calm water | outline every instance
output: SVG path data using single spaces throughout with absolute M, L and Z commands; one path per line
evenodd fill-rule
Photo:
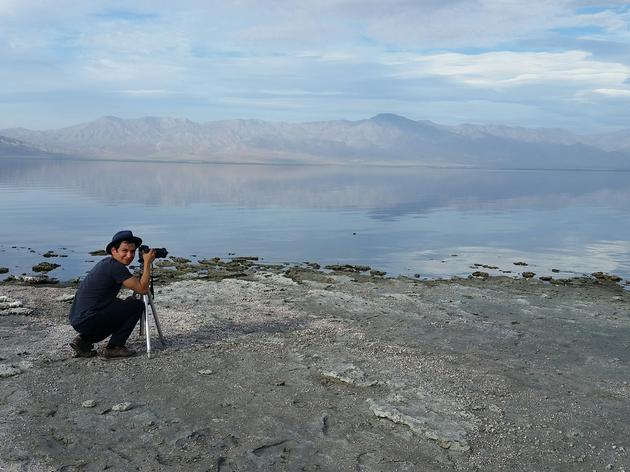
M 630 172 L 440 170 L 427 168 L 264 166 L 0 159 L 0 266 L 9 268 L 11 274 L 30 273 L 33 264 L 46 260 L 40 255 L 51 249 L 68 257 L 47 260 L 63 264 L 49 275 L 65 280 L 85 273 L 96 260 L 87 253 L 103 248 L 118 229 L 131 229 L 153 247 L 166 247 L 172 255 L 205 257 L 258 256 L 265 262 L 304 262 L 366 264 L 389 273 L 433 277 L 470 274 L 474 263 L 493 265 L 516 274 L 523 269 L 512 264 L 524 260 L 537 275 L 549 274 L 557 267 L 565 277 L 600 270 L 630 278 Z

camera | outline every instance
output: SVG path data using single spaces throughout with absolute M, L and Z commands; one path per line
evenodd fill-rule
M 151 250 L 152 248 L 151 248 L 146 245 L 142 245 L 138 248 L 139 252 L 139 262 L 143 263 L 143 254 Z M 163 258 L 167 257 L 168 253 L 168 251 L 164 248 L 153 248 L 154 249 L 156 254 L 156 258 Z

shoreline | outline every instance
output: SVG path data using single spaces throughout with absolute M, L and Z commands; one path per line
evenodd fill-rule
M 67 344 L 74 334 L 66 319 L 75 286 L 32 286 L 10 283 L 0 285 L 0 333 L 4 333 L 0 351 L 0 467 L 9 470 L 233 470 L 427 471 L 598 470 L 630 471 L 630 383 L 630 293 L 614 282 L 589 277 L 555 285 L 532 278 L 491 277 L 425 281 L 405 277 L 391 278 L 310 267 L 260 267 L 255 260 L 245 259 L 213 268 L 203 279 L 183 270 L 182 278 L 163 276 L 156 284 L 156 305 L 168 346 L 146 359 L 143 339 L 133 334 L 129 343 L 140 355 L 126 360 L 76 359 Z M 8 304 L 23 309 L 10 315 Z
M 470 271 L 467 275 L 458 274 L 430 277 L 417 273 L 412 276 L 400 274 L 390 274 L 377 268 L 359 264 L 340 264 L 322 265 L 317 262 L 294 262 L 268 263 L 257 256 L 239 256 L 235 254 L 230 254 L 225 258 L 217 257 L 209 258 L 197 256 L 183 257 L 170 255 L 162 259 L 156 259 L 153 270 L 154 279 L 159 282 L 170 282 L 178 280 L 203 279 L 213 280 L 230 277 L 243 277 L 265 269 L 278 274 L 305 269 L 321 272 L 323 274 L 339 273 L 371 278 L 402 279 L 429 281 L 446 280 L 455 281 L 464 278 L 477 278 L 484 279 L 506 277 L 516 280 L 521 278 L 534 279 L 553 284 L 566 284 L 591 280 L 617 283 L 626 290 L 630 290 L 630 278 L 626 279 L 618 275 L 600 271 L 580 274 L 572 271 L 555 269 L 544 271 L 544 276 L 533 272 L 537 268 L 530 268 L 528 262 L 512 261 L 514 270 L 501 269 L 500 267 L 482 263 L 474 263 L 468 267 Z M 34 265 L 30 273 L 12 274 L 9 268 L 0 266 L 0 286 L 5 284 L 48 285 L 71 286 L 78 284 L 80 277 L 72 277 L 66 280 L 60 280 L 54 277 L 55 270 L 63 267 L 63 261 L 68 259 L 68 254 L 59 254 L 52 249 L 40 254 L 40 262 Z M 86 254 L 93 258 L 93 265 L 99 258 L 108 256 L 102 249 Z M 135 260 L 129 267 L 132 273 L 137 273 L 140 265 Z M 24 246 L 24 250 L 34 251 Z

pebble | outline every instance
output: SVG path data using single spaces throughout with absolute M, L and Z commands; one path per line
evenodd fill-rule
M 125 402 L 117 404 L 116 404 L 112 406 L 111 410 L 113 411 L 122 412 L 130 410 L 132 408 L 132 404 L 129 402 Z
M 0 314 L 3 315 L 25 315 L 27 316 L 32 314 L 32 310 L 28 308 L 22 307 L 17 307 L 15 308 L 9 308 L 0 310 Z
M 23 372 L 22 371 L 22 370 L 14 366 L 5 364 L 0 364 L 0 378 L 5 378 L 17 375 Z
M 92 399 L 87 400 L 82 402 L 82 407 L 85 408 L 92 408 L 96 406 L 96 401 Z
M 23 305 L 21 301 L 15 300 L 0 300 L 0 309 L 22 307 Z
M 213 370 L 207 369 L 201 369 L 203 370 L 198 370 L 198 373 L 204 375 L 211 375 L 215 372 Z
M 19 300 L 15 300 L 10 298 L 6 296 L 0 296 L 0 315 L 28 315 L 32 314 L 32 310 L 23 306 L 23 303 Z

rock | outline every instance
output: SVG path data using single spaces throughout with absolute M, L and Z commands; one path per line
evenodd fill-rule
M 503 410 L 498 406 L 494 404 L 492 404 L 488 407 L 489 411 L 490 411 L 494 413 L 503 414 Z
M 128 410 L 132 409 L 132 404 L 129 402 L 124 402 L 122 403 L 116 404 L 112 406 L 111 410 L 113 411 L 120 412 L 128 411 Z
M 28 308 L 22 307 L 19 307 L 15 308 L 9 308 L 1 310 L 0 311 L 0 315 L 28 315 L 32 314 L 32 310 Z
M 89 255 L 94 256 L 106 256 L 109 254 L 104 250 L 97 250 L 89 252 Z
M 479 267 L 489 269 L 493 269 L 495 270 L 500 268 L 496 266 L 493 266 L 485 264 L 476 263 L 472 265 L 475 267 Z
M 386 272 L 378 270 L 371 270 L 370 273 L 370 275 L 374 276 L 378 276 L 381 277 L 386 275 Z
M 552 269 L 550 270 L 554 273 L 558 273 L 561 271 L 558 269 Z
M 198 373 L 202 375 L 211 375 L 215 372 L 213 370 L 209 369 L 201 369 L 203 370 L 198 370 Z
M 328 265 L 324 268 L 335 271 L 346 272 L 357 272 L 355 273 L 369 271 L 371 268 L 368 266 L 344 264 L 346 265 Z
M 65 294 L 67 295 L 62 295 L 55 298 L 54 300 L 58 302 L 65 302 L 74 300 L 75 294 Z
M 476 271 L 471 274 L 474 277 L 485 278 L 489 278 L 489 273 L 480 271 Z
M 160 423 L 160 419 L 152 412 L 147 411 L 145 412 L 139 413 L 132 416 L 128 420 L 129 424 L 133 425 L 133 426 L 146 428 Z
M 5 300 L 0 300 L 0 310 L 2 310 L 12 308 L 22 307 L 23 305 L 21 301 L 11 300 L 7 299 Z
M 174 263 L 179 264 L 186 264 L 192 262 L 189 259 L 181 257 L 171 256 L 170 258 Z
M 5 364 L 0 364 L 0 378 L 5 378 L 17 375 L 22 373 L 21 369 L 13 365 Z
M 155 262 L 155 265 L 158 267 L 175 267 L 176 265 L 177 264 L 173 261 L 169 260 L 159 260 Z
M 46 284 L 54 284 L 58 283 L 58 279 L 51 278 L 46 275 L 37 276 L 33 276 L 21 275 L 15 279 L 15 280 L 29 284 L 33 285 Z
M 540 276 L 539 279 L 543 281 L 550 281 L 554 279 L 550 276 Z
M 0 315 L 29 315 L 33 312 L 31 309 L 24 307 L 22 302 L 18 300 L 13 300 L 8 297 L 4 296 L 0 298 Z
M 90 399 L 82 402 L 82 407 L 85 408 L 94 408 L 97 404 L 95 400 L 91 399 Z
M 42 253 L 42 257 L 50 258 L 51 257 L 59 257 L 59 255 L 54 252 L 55 251 L 50 250 L 43 254 Z
M 597 280 L 615 282 L 619 282 L 623 279 L 622 278 L 616 275 L 612 274 L 613 275 L 606 274 L 602 272 L 595 272 L 591 274 L 591 275 L 597 279 Z
M 33 367 L 33 363 L 29 361 L 20 361 L 14 366 L 16 367 L 23 371 L 24 371 Z
M 370 387 L 378 384 L 378 381 L 368 381 L 364 372 L 360 369 L 351 363 L 344 363 L 327 370 L 320 370 L 320 374 L 324 377 L 333 380 L 352 385 L 362 387 Z
M 4 267 L 0 267 L 0 274 L 8 273 L 9 272 L 9 268 Z
M 532 272 L 523 272 L 522 275 L 523 278 L 533 278 L 536 274 Z
M 215 257 L 211 259 L 202 259 L 198 261 L 200 263 L 198 264 L 207 265 L 215 265 L 221 263 L 221 259 L 219 257 Z
M 386 402 L 367 399 L 369 408 L 377 417 L 389 419 L 395 423 L 406 425 L 417 435 L 423 438 L 436 441 L 440 447 L 451 451 L 462 452 L 471 450 L 466 438 L 467 434 L 466 428 L 475 429 L 472 424 L 468 423 L 455 412 L 449 411 L 449 407 L 438 403 L 434 404 L 428 404 L 423 401 L 414 403 L 410 406 L 395 406 Z
M 528 264 L 524 262 L 520 261 L 516 261 L 518 262 L 513 262 L 514 265 L 521 266 L 528 266 Z
M 48 272 L 57 268 L 61 266 L 58 264 L 50 263 L 46 262 L 42 262 L 32 267 L 33 272 Z

